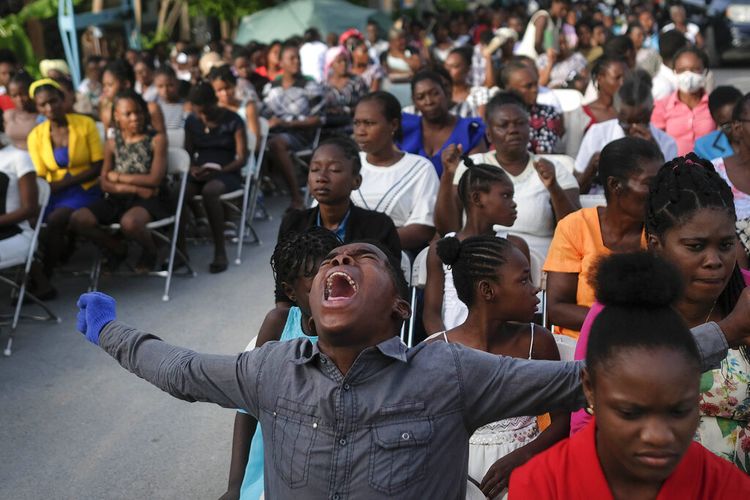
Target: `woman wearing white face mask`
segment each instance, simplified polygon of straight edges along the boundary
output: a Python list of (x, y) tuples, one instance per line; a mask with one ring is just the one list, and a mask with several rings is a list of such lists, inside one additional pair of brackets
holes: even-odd
[(714, 130), (716, 126), (710, 112), (708, 105), (708, 94), (706, 90), (707, 64), (707, 56), (699, 50), (690, 47), (679, 50), (674, 59), (674, 69), (678, 84), (678, 89), (666, 98), (656, 101), (651, 119), (653, 125), (665, 131), (674, 138), (677, 143), (679, 156), (683, 156), (693, 150), (696, 139)]

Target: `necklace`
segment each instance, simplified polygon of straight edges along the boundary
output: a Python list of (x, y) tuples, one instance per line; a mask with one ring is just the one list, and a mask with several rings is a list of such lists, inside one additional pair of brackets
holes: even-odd
[(716, 305), (716, 301), (715, 301), (712, 306), (704, 322), (704, 323), (708, 323), (709, 319), (712, 314), (714, 310)]

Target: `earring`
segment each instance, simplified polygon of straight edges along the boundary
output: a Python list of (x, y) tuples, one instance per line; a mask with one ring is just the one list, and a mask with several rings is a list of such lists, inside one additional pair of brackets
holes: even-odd
[(588, 415), (593, 416), (594, 416), (595, 412), (593, 406), (588, 406), (584, 408), (584, 410)]

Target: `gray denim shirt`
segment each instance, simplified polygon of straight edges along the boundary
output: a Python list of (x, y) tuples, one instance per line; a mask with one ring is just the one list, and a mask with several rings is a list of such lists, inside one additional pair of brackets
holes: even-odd
[[(580, 384), (581, 362), (531, 361), (494, 355), (452, 343), (424, 343), (409, 349), (396, 337), (364, 350), (344, 377), (331, 360), (306, 339), (268, 343), (252, 351), (233, 356), (201, 354), (167, 344), (155, 336), (112, 321), (101, 332), (100, 345), (126, 369), (176, 397), (188, 401), (212, 402), (228, 408), (242, 408), (259, 420), (264, 438), (266, 498), (275, 499), (463, 499), (465, 495), (468, 458), (468, 439), (475, 429), (487, 423), (515, 416), (538, 415), (556, 409), (575, 410), (585, 404)], [(725, 338), (715, 322), (693, 329), (706, 369), (715, 368), (728, 351)]]

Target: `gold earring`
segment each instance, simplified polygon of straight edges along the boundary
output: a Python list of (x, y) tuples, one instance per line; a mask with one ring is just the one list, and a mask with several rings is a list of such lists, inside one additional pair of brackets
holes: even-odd
[(593, 416), (595, 413), (593, 406), (588, 406), (584, 408), (584, 410), (588, 415)]

